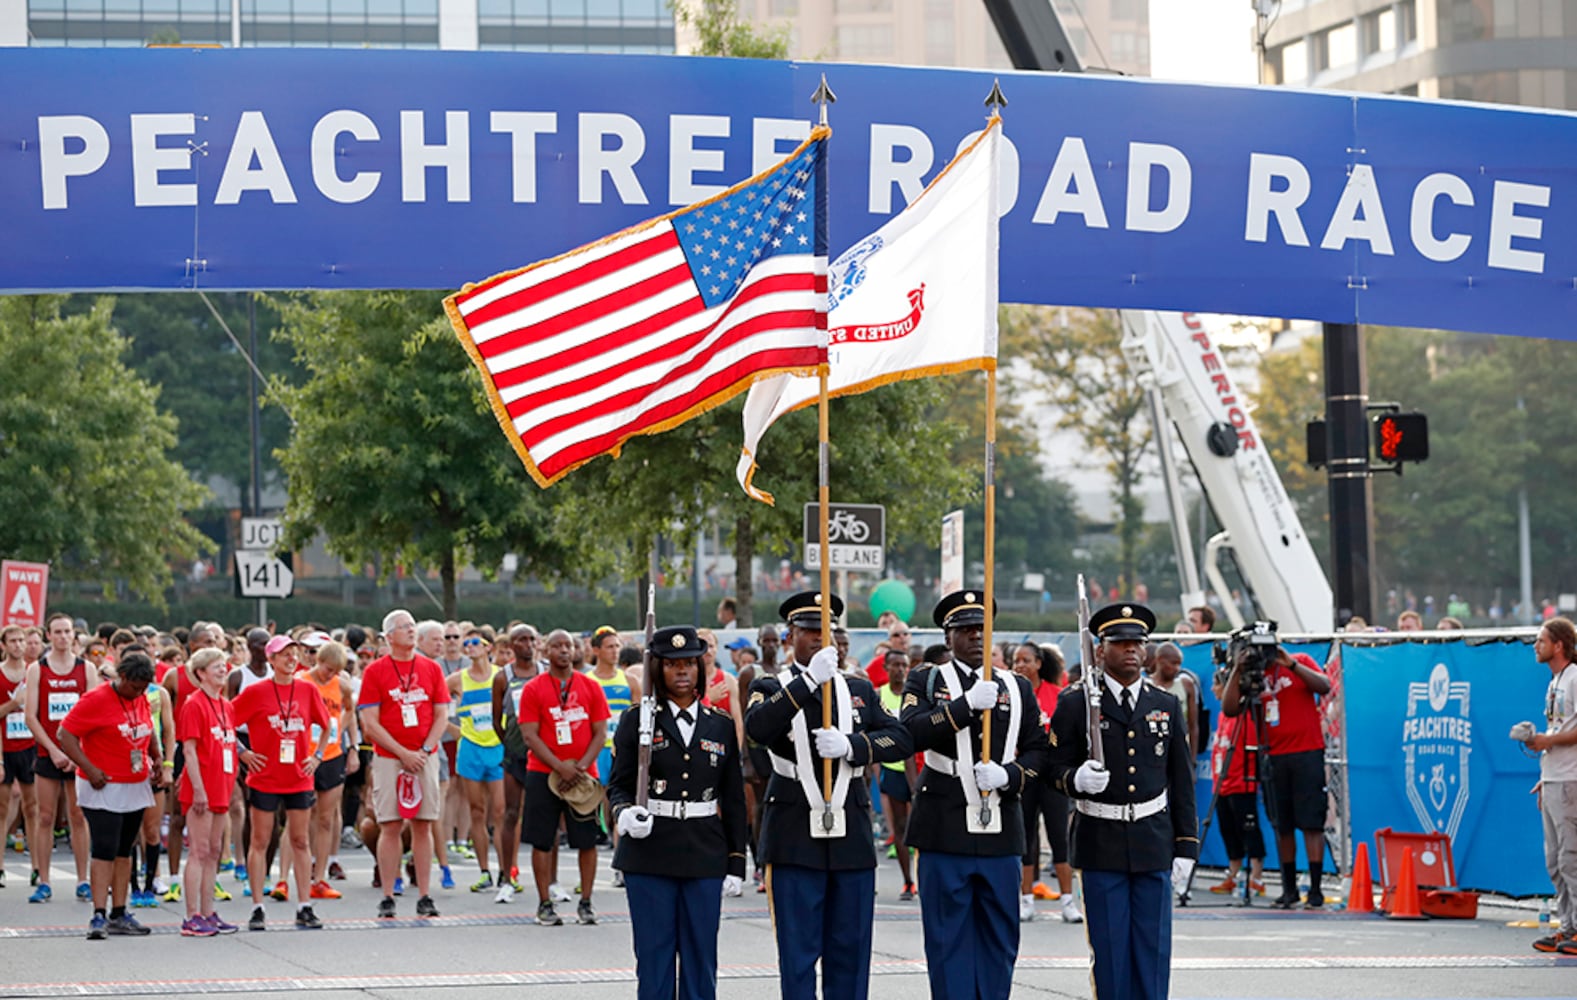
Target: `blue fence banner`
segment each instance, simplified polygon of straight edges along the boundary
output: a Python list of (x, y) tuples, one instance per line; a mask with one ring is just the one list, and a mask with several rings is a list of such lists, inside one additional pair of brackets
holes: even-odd
[(322, 50), (104, 50), (8, 49), (0, 69), (0, 292), (67, 289), (450, 288), (547, 257), (722, 190), (790, 151), (810, 128), (810, 96), (823, 72), (838, 94), (829, 153), (831, 250), (837, 254), (901, 210), (984, 123), (983, 99), (998, 75), (1006, 97), (1000, 299), (1007, 302), (1224, 312), (1573, 338), (1577, 328), (1577, 115), (1344, 93), (1177, 84), (1114, 77), (649, 56)]
[(1542, 823), (1532, 790), (1538, 779), (1538, 761), (1507, 735), (1519, 720), (1539, 721), (1550, 671), (1535, 660), (1531, 646), (1520, 641), (1478, 645), (1452, 642), (1380, 647), (1349, 646), (1342, 649), (1352, 828), (1356, 837), (1372, 838), (1375, 830), (1386, 827), (1413, 832), (1444, 831), (1451, 839), (1458, 885), (1520, 896), (1552, 892), (1543, 859)]

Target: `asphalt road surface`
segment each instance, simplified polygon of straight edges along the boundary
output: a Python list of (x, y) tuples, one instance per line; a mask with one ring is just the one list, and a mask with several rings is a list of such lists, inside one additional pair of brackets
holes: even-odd
[[(208, 939), (180, 937), (181, 903), (134, 911), (155, 933), (143, 939), (84, 940), (90, 907), (72, 898), (70, 873), (57, 868), (69, 855), (56, 852), (55, 900), (30, 906), (26, 860), (7, 850), (8, 887), (0, 890), (0, 997), (196, 996), (338, 998), (361, 996), (411, 1000), (498, 1000), (537, 997), (571, 1000), (633, 996), (634, 970), (624, 892), (612, 887), (608, 853), (602, 852), (594, 899), (600, 918), (597, 926), (577, 926), (571, 906), (560, 906), (564, 927), (536, 927), (531, 889), (506, 906), (463, 888), (476, 878), (475, 862), (459, 861), (454, 872), (461, 889), (434, 892), (441, 918), (415, 919), (415, 892), (406, 891), (396, 921), (373, 919), (379, 892), (370, 887), (371, 860), (365, 851), (343, 852), (349, 880), (337, 884), (346, 898), (315, 903), (323, 931), (297, 931), (293, 925), (294, 903), (268, 902), (269, 931)], [(1380, 998), (1408, 1000), (1455, 998), (1571, 998), (1577, 995), (1577, 959), (1559, 959), (1532, 951), (1536, 929), (1507, 925), (1533, 917), (1531, 909), (1485, 905), (1476, 921), (1396, 921), (1344, 913), (1273, 912), (1262, 905), (1244, 910), (1209, 895), (1176, 915), (1172, 991), (1176, 998)], [(899, 903), (897, 869), (889, 860), (879, 872), (871, 987), (875, 1000), (915, 1000), (928, 994), (918, 903)], [(1061, 923), (1057, 903), (1041, 903), (1041, 919), (1024, 926), (1014, 986), (1017, 997), (1091, 997), (1083, 927)], [(778, 996), (772, 923), (764, 897), (747, 888), (743, 898), (725, 900), (720, 946), (720, 997), (756, 1000)], [(237, 884), (223, 875), (236, 900), (219, 908), (233, 922), (244, 925), (251, 908)], [(574, 884), (573, 856), (566, 852), (561, 865), (567, 884)]]

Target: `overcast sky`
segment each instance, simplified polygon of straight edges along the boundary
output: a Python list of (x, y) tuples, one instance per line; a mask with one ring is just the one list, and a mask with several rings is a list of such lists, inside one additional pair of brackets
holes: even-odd
[(1158, 79), (1244, 84), (1253, 84), (1256, 79), (1256, 59), (1253, 47), (1254, 15), (1250, 0), (1150, 0), (1151, 74)]

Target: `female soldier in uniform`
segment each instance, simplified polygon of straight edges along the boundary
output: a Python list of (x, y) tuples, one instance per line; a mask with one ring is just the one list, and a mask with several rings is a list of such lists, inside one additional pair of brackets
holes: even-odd
[[(710, 1000), (716, 996), (717, 947), (722, 895), (727, 887), (738, 896), (745, 869), (746, 813), (739, 746), (732, 717), (699, 703), (700, 658), (706, 647), (691, 626), (674, 626), (655, 631), (648, 656), (652, 697), (631, 710), (615, 734), (614, 763), (608, 791), (620, 835), (613, 866), (624, 872), (641, 1000), (671, 1000), (676, 995), (683, 1000)], [(654, 711), (646, 805), (636, 805), (642, 723), (647, 711)]]

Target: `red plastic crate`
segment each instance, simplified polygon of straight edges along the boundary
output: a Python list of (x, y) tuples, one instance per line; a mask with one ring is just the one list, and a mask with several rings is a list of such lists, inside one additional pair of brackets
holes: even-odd
[(1413, 852), (1414, 870), (1421, 896), (1427, 890), (1455, 887), (1454, 865), (1449, 838), (1442, 832), (1420, 833), (1399, 832), (1389, 828), (1383, 828), (1375, 832), (1377, 862), (1379, 867), (1379, 881), (1384, 891), (1380, 908), (1388, 913), (1402, 861), (1402, 852), (1409, 847)]

